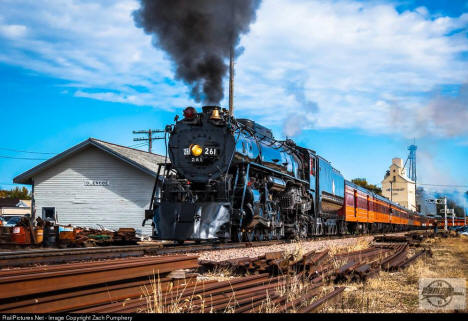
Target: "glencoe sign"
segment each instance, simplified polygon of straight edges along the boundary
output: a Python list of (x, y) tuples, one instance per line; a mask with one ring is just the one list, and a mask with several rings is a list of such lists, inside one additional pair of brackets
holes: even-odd
[(86, 180), (84, 183), (85, 186), (109, 186), (110, 184), (108, 180)]
[(466, 296), (465, 279), (459, 278), (441, 278), (437, 279), (433, 278), (421, 278), (419, 282), (419, 297), (420, 309), (429, 310), (464, 310), (466, 307)]

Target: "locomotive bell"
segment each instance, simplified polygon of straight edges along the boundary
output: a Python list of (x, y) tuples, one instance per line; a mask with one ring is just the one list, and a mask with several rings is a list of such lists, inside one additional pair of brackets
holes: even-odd
[(220, 113), (218, 108), (214, 108), (212, 111), (210, 118), (211, 119), (220, 120), (221, 118)]

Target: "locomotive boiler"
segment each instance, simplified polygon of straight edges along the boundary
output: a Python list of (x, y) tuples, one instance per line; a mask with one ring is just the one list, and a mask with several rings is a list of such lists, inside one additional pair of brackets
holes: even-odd
[(251, 120), (233, 118), (226, 110), (216, 106), (204, 106), (201, 113), (190, 107), (186, 107), (182, 118), (166, 128), (169, 138), (167, 147), (170, 162), (165, 163), (162, 184), (158, 179), (153, 192), (151, 207), (146, 216), (153, 217), (155, 236), (167, 240), (231, 240), (238, 241), (289, 238), (325, 234), (336, 234), (344, 231), (345, 225), (339, 213), (344, 203), (344, 178), (330, 163), (309, 149), (298, 146), (291, 140), (277, 141), (270, 130)]

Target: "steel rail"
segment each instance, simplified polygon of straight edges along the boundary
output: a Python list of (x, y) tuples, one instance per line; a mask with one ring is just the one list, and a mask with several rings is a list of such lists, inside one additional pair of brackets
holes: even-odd
[(262, 294), (266, 291), (252, 289), (254, 290), (242, 295), (233, 292), (228, 296), (224, 296), (221, 298), (216, 299), (209, 297), (210, 298), (203, 297), (203, 299), (198, 298), (198, 301), (192, 301), (191, 304), (193, 308), (191, 312), (198, 313), (203, 309), (207, 309), (211, 312), (212, 311), (217, 311), (221, 307), (228, 307), (231, 303), (235, 304), (240, 300), (253, 297), (260, 294)]
[(52, 272), (46, 272), (29, 275), (13, 276), (0, 277), (0, 299), (7, 298), (14, 296), (20, 296), (74, 288), (84, 286), (128, 279), (130, 275), (133, 278), (145, 276), (156, 275), (178, 269), (194, 268), (198, 267), (197, 256), (173, 256), (171, 257), (165, 257), (132, 263), (131, 261), (125, 264), (109, 265), (77, 269), (67, 270)]
[(422, 255), (427, 253), (428, 252), (424, 249), (415, 254), (411, 257), (407, 259), (400, 264), (399, 268), (404, 268), (408, 266), (411, 263)]
[(237, 299), (241, 298), (245, 296), (250, 296), (254, 293), (263, 292), (277, 288), (286, 285), (286, 281), (279, 281), (281, 282), (265, 285), (255, 286), (247, 289), (230, 292), (226, 293), (222, 293), (214, 296), (209, 295), (207, 302), (206, 300), (206, 295), (202, 298), (195, 298), (194, 302), (196, 303), (201, 301), (205, 301), (208, 303), (216, 304), (225, 300), (230, 299)]
[(299, 306), (304, 302), (311, 299), (313, 297), (317, 296), (320, 292), (319, 285), (316, 285), (309, 289), (309, 291), (295, 300), (291, 301), (284, 305), (279, 308), (276, 312), (281, 313), (287, 312), (287, 311), (291, 309), (295, 309)]
[(273, 241), (230, 243), (215, 243), (178, 245), (170, 243), (165, 243), (148, 245), (126, 246), (114, 246), (85, 248), (27, 250), (4, 252), (0, 252), (0, 268), (16, 266), (26, 266), (36, 264), (46, 264), (65, 263), (79, 261), (88, 261), (102, 259), (111, 259), (118, 258), (137, 257), (147, 255), (162, 255), (188, 253), (226, 249), (244, 248), (266, 246), (287, 243), (287, 240), (281, 241)]
[[(0, 305), (0, 312), (5, 313), (53, 313), (73, 311), (77, 309), (103, 305), (118, 301), (141, 297), (143, 288), (151, 288), (155, 285), (153, 280), (147, 279), (145, 280), (128, 282), (95, 287), (88, 289), (69, 292), (45, 296), (35, 296), (32, 298)], [(170, 278), (162, 278), (156, 281), (162, 292), (169, 289), (176, 290), (182, 287), (189, 287), (196, 281), (193, 279), (173, 280)], [(203, 282), (208, 283), (216, 282), (212, 280)]]
[[(269, 278), (268, 274), (261, 274), (237, 279), (219, 282), (196, 288), (188, 292), (181, 294), (169, 294), (165, 296), (165, 300), (169, 300), (185, 298), (190, 296), (203, 295), (214, 295), (222, 293), (229, 293), (236, 290), (261, 284), (268, 282)], [(120, 303), (110, 304), (98, 310), (89, 309), (76, 311), (82, 313), (94, 312), (105, 313), (119, 313), (125, 310), (125, 311), (136, 312), (138, 308), (146, 305), (146, 303), (141, 301), (127, 302), (124, 308)]]
[(268, 297), (271, 299), (277, 299), (279, 296), (279, 294), (272, 294), (271, 296), (267, 293), (266, 293), (259, 296), (252, 298), (250, 298), (247, 302), (243, 302), (238, 305), (242, 305), (240, 307), (235, 309), (233, 313), (242, 313), (255, 308), (264, 304), (263, 300)]
[[(19, 276), (24, 275), (28, 277), (34, 274), (50, 272), (59, 272), (65, 270), (69, 271), (73, 270), (89, 268), (96, 268), (100, 266), (108, 266), (110, 263), (113, 266), (117, 266), (123, 264), (128, 264), (130, 260), (126, 259), (114, 259), (110, 260), (98, 261), (72, 263), (64, 265), (47, 265), (43, 266), (22, 268), (7, 270), (0, 270), (0, 279), (4, 277), (11, 276)], [(132, 258), (131, 261), (132, 263), (143, 262), (148, 262), (151, 260), (157, 259), (160, 257), (139, 257), (137, 258)]]
[(340, 288), (335, 288), (335, 290), (329, 293), (323, 297), (319, 299), (308, 306), (304, 307), (303, 309), (299, 310), (299, 313), (309, 313), (313, 312), (317, 310), (326, 302), (335, 298), (344, 291), (345, 287), (338, 287)]
[[(272, 300), (272, 305), (275, 306), (280, 306), (286, 302), (288, 298), (286, 295), (284, 295)], [(255, 312), (259, 313), (260, 307), (255, 307), (248, 310), (242, 312), (244, 313), (255, 313)]]

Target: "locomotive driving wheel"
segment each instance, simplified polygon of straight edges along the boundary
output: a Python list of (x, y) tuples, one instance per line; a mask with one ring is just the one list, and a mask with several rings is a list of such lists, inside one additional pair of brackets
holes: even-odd
[(280, 214), (279, 212), (273, 214), (270, 218), (271, 225), (268, 234), (270, 240), (276, 239), (274, 240), (279, 240), (281, 239), (281, 235), (284, 234), (284, 227), (281, 221)]
[(257, 232), (253, 229), (251, 230), (249, 230), (245, 232), (247, 241), (249, 242), (253, 242), (255, 239), (255, 232)]
[(239, 230), (237, 233), (237, 238), (238, 242), (240, 242), (244, 241), (245, 237), (245, 233), (240, 229)]
[(244, 241), (244, 233), (241, 227), (239, 226), (233, 226), (231, 230), (231, 237), (233, 242), (240, 242)]
[(302, 223), (298, 224), (298, 234), (300, 238), (307, 238), (308, 234), (308, 224), (306, 223)]
[(255, 231), (255, 240), (259, 241), (263, 241), (264, 239), (264, 233), (263, 229), (257, 229), (253, 230)]
[(268, 231), (267, 235), (267, 239), (270, 241), (274, 239), (275, 235), (274, 236), (275, 231), (273, 230), (269, 230), (271, 231)]
[(277, 228), (272, 228), (268, 233), (269, 240), (274, 240), (278, 239), (278, 236), (279, 232)]
[(277, 228), (271, 233), (274, 233), (273, 236), (274, 239), (279, 240), (281, 239), (281, 229)]

